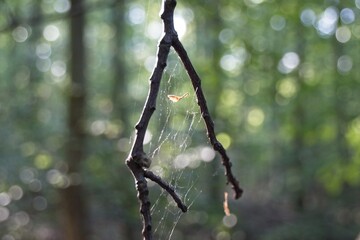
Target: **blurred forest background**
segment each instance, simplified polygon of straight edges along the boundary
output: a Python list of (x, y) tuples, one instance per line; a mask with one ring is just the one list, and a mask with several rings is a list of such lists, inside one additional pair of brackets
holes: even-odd
[[(176, 142), (161, 143), (163, 149), (180, 149), (183, 159), (165, 167), (154, 164), (164, 177), (178, 173), (178, 191), (185, 196), (190, 195), (190, 211), (169, 221), (166, 216), (171, 213), (167, 198), (156, 185), (149, 189), (154, 206), (154, 224), (171, 225), (167, 230), (156, 231), (157, 239), (275, 240), (296, 239), (360, 240), (360, 54), (360, 0), (293, 0), (206, 0), (192, 1), (178, 0), (175, 22), (179, 35), (203, 81), (202, 85), (221, 140), (233, 161), (233, 169), (245, 191), (243, 197), (237, 201), (231, 200), (231, 189), (227, 189), (222, 167), (217, 155), (214, 160), (196, 106), (188, 79), (175, 55), (171, 57), (163, 82), (162, 96), (147, 139), (155, 150), (166, 122), (175, 121), (166, 125), (166, 132), (181, 131), (187, 136), (186, 149), (179, 148)], [(161, 0), (118, 0), (0, 0), (0, 240), (31, 239), (141, 239), (141, 223), (133, 178), (124, 163), (130, 148), (135, 124), (139, 117), (148, 89), (148, 81), (154, 62), (157, 43), (163, 30), (159, 16)], [(165, 94), (182, 95), (186, 90), (191, 96), (171, 106)], [(230, 216), (226, 216), (223, 209), (224, 191), (229, 191)], [(185, 109), (192, 105), (193, 116)], [(189, 185), (180, 183), (191, 178)], [(173, 112), (178, 105), (179, 115)]]

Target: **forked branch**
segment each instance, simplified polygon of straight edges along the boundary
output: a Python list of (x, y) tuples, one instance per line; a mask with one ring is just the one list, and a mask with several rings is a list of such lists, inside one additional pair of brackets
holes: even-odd
[(231, 162), (223, 146), (216, 138), (213, 121), (212, 121), (201, 86), (201, 80), (194, 68), (184, 48), (179, 39), (174, 27), (173, 17), (176, 4), (176, 0), (163, 0), (163, 10), (161, 17), (163, 21), (164, 31), (164, 35), (160, 41), (157, 54), (157, 62), (150, 78), (150, 86), (148, 95), (140, 119), (135, 127), (136, 134), (133, 146), (127, 159), (126, 163), (134, 176), (138, 193), (138, 198), (140, 202), (140, 210), (143, 220), (143, 238), (146, 240), (152, 239), (152, 228), (150, 208), (149, 193), (146, 178), (150, 179), (159, 185), (171, 195), (178, 206), (183, 212), (187, 212), (187, 208), (183, 203), (181, 199), (174, 190), (174, 188), (152, 172), (146, 169), (151, 166), (151, 160), (146, 154), (143, 149), (143, 144), (145, 133), (152, 115), (156, 108), (156, 101), (160, 87), (160, 83), (170, 50), (171, 45), (179, 56), (191, 80), (197, 99), (198, 104), (207, 129), (207, 134), (211, 144), (215, 151), (219, 152), (222, 158), (222, 163), (225, 168), (225, 174), (227, 178), (227, 183), (231, 184), (234, 191), (234, 198), (236, 199), (240, 197), (243, 191), (239, 186), (239, 183), (234, 176), (231, 170)]

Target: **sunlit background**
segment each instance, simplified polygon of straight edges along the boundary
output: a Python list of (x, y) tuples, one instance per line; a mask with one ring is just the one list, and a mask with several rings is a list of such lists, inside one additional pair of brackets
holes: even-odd
[[(244, 196), (238, 201), (232, 200), (232, 190), (226, 183), (219, 157), (210, 147), (190, 82), (176, 54), (171, 52), (159, 95), (158, 107), (147, 132), (144, 144), (150, 156), (154, 158), (152, 170), (174, 185), (190, 208), (188, 213), (180, 214), (168, 196), (149, 180), (156, 239), (272, 240), (299, 239), (360, 240), (360, 22), (360, 0), (283, 1), (279, 0), (208, 0), (192, 1), (178, 0), (174, 22), (179, 36), (199, 73), (218, 137), (232, 159), (234, 172), (244, 190)], [(141, 239), (141, 222), (133, 179), (124, 162), (129, 152), (134, 135), (134, 126), (139, 118), (148, 90), (148, 80), (155, 63), (158, 42), (163, 33), (160, 16), (161, 1), (91, 0), (84, 1), (86, 62), (85, 69), (87, 99), (85, 105), (85, 155), (79, 171), (69, 173), (66, 149), (70, 134), (67, 120), (70, 78), (70, 0), (5, 0), (0, 3), (0, 240), (31, 239), (64, 239), (64, 207), (60, 202), (62, 191), (72, 186), (82, 186), (86, 213), (82, 223), (87, 228), (86, 239)], [(181, 95), (190, 94), (175, 104), (165, 97), (169, 94)], [(224, 211), (224, 191), (229, 193), (228, 203), (230, 214)]]

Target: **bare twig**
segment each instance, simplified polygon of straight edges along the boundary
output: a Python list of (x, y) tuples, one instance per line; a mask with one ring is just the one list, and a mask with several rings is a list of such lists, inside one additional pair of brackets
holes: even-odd
[(151, 240), (152, 238), (152, 226), (151, 219), (150, 206), (150, 202), (148, 197), (149, 193), (147, 185), (147, 182), (145, 178), (144, 169), (138, 164), (130, 159), (126, 161), (127, 166), (129, 167), (136, 181), (136, 188), (138, 193), (137, 196), (140, 202), (140, 212), (143, 218), (143, 228), (142, 232), (144, 240)]
[(222, 159), (222, 163), (225, 168), (225, 174), (227, 178), (227, 182), (231, 184), (234, 191), (234, 198), (237, 199), (241, 197), (243, 190), (239, 187), (239, 183), (234, 176), (231, 170), (232, 164), (222, 144), (218, 141), (216, 137), (214, 128), (214, 124), (209, 112), (206, 102), (206, 100), (201, 87), (201, 80), (194, 68), (188, 56), (186, 51), (181, 43), (178, 38), (174, 39), (174, 40), (172, 45), (182, 61), (187, 72), (190, 78), (195, 92), (197, 97), (197, 102), (200, 108), (202, 116), (205, 122), (207, 130), (207, 134), (211, 144), (216, 151), (221, 155)]
[(170, 194), (183, 212), (187, 212), (187, 208), (174, 190), (174, 188), (152, 172), (145, 169), (150, 167), (151, 163), (151, 159), (146, 154), (143, 148), (143, 144), (145, 133), (152, 115), (156, 108), (156, 101), (160, 86), (160, 82), (164, 71), (171, 46), (175, 49), (183, 63), (186, 70), (190, 78), (197, 97), (197, 101), (201, 111), (202, 116), (205, 122), (209, 139), (213, 148), (222, 156), (222, 163), (225, 168), (225, 174), (227, 178), (227, 182), (231, 184), (234, 191), (234, 198), (239, 198), (243, 192), (238, 183), (231, 170), (231, 162), (223, 146), (216, 138), (213, 122), (211, 118), (201, 86), (201, 81), (192, 64), (183, 46), (179, 40), (176, 32), (174, 28), (173, 18), (176, 5), (176, 0), (163, 0), (163, 11), (161, 15), (163, 22), (165, 33), (160, 42), (158, 47), (157, 58), (157, 63), (150, 78), (150, 86), (148, 95), (140, 119), (135, 127), (136, 133), (134, 143), (126, 162), (134, 177), (136, 182), (136, 186), (138, 193), (138, 198), (140, 202), (140, 210), (143, 220), (143, 236), (145, 240), (152, 240), (152, 228), (149, 195), (146, 178), (148, 178), (155, 182)]
[(182, 201), (176, 193), (173, 186), (170, 185), (163, 180), (152, 172), (148, 170), (146, 170), (145, 173), (145, 177), (150, 179), (155, 182), (168, 192), (172, 197), (182, 211), (183, 212), (187, 212), (187, 207)]
[(145, 133), (151, 117), (156, 108), (156, 101), (163, 72), (165, 68), (172, 41), (177, 35), (173, 25), (173, 13), (176, 5), (176, 1), (165, 0), (164, 5), (163, 12), (161, 16), (163, 20), (165, 34), (159, 43), (157, 57), (157, 63), (150, 78), (150, 87), (146, 102), (139, 121), (138, 122), (135, 127), (136, 133), (135, 139), (129, 156), (126, 161), (127, 166), (129, 167), (136, 181), (136, 186), (138, 193), (138, 198), (140, 202), (140, 211), (143, 218), (143, 235), (144, 239), (148, 240), (152, 239), (152, 227), (150, 209), (150, 203), (148, 196), (149, 191), (147, 186), (146, 177), (151, 179), (157, 183), (167, 191), (174, 199), (177, 203), (179, 207), (183, 212), (187, 212), (187, 207), (182, 202), (170, 185), (166, 184), (162, 179), (149, 171), (145, 171), (144, 168), (149, 168), (151, 164), (151, 159), (147, 157), (143, 149), (143, 144)]

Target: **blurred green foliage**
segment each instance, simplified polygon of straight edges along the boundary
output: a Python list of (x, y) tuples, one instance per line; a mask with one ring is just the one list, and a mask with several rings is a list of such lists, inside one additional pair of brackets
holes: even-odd
[[(204, 130), (189, 81), (175, 53), (171, 53), (163, 81), (157, 109), (149, 127), (149, 139), (148, 150), (156, 155), (153, 169), (175, 185), (190, 207), (190, 211), (182, 216), (158, 186), (150, 186), (157, 239), (200, 239), (278, 239), (358, 239), (360, 226), (360, 75), (357, 69), (360, 63), (360, 0), (342, 1), (337, 0), (307, 1), (257, 0), (230, 1), (201, 0), (197, 1), (178, 1), (175, 22), (179, 35), (202, 79), (202, 83), (214, 120), (219, 139), (227, 148), (232, 159), (234, 171), (246, 193), (239, 201), (229, 200), (231, 216), (225, 216), (222, 208), (225, 186), (222, 167), (217, 157), (213, 162)], [(140, 239), (141, 225), (133, 179), (124, 162), (130, 148), (135, 124), (139, 117), (148, 89), (148, 80), (154, 63), (157, 42), (161, 35), (160, 1), (92, 0), (86, 1), (86, 73), (88, 85), (87, 119), (84, 123), (87, 130), (86, 158), (79, 173), (68, 177), (64, 151), (68, 131), (66, 121), (69, 79), (69, 52), (68, 13), (70, 4), (68, 0), (0, 1), (0, 239), (62, 239), (62, 227), (60, 219), (59, 190), (75, 183), (84, 185), (89, 219), (84, 219), (91, 230), (91, 239)], [(188, 91), (191, 95), (175, 105), (167, 101), (166, 94), (181, 95)]]

